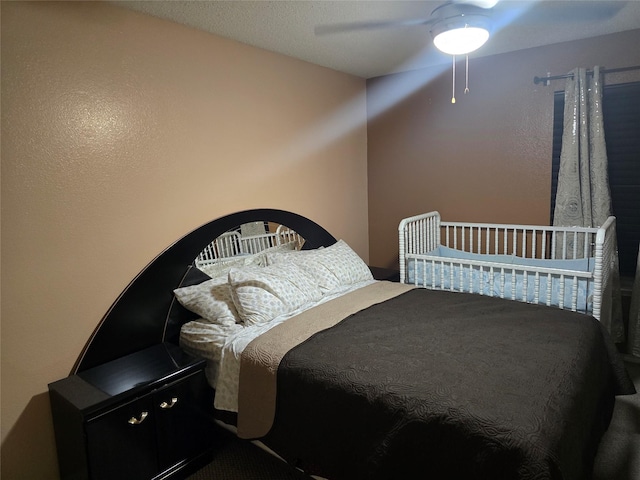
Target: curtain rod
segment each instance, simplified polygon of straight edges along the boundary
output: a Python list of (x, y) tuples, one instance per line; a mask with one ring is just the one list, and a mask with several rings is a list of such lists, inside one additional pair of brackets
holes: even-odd
[[(546, 85), (549, 85), (549, 81), (558, 79), (573, 78), (573, 74), (567, 74), (552, 76), (541, 77), (535, 76), (534, 79), (534, 84), (538, 84), (542, 82)], [(627, 71), (635, 70), (639, 70), (640, 66), (632, 66), (628, 67), (625, 67), (609, 69), (601, 69), (601, 73), (611, 73)], [(588, 70), (586, 75), (593, 75), (593, 70)]]

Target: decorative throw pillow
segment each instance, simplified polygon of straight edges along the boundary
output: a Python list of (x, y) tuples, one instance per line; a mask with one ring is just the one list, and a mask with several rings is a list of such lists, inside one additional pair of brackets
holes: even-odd
[(224, 325), (240, 322), (240, 318), (234, 303), (230, 286), (227, 282), (227, 277), (217, 277), (196, 285), (175, 289), (174, 294), (181, 305), (208, 321)]
[(360, 282), (373, 279), (370, 269), (365, 263), (342, 239), (328, 247), (315, 250), (290, 252), (285, 253), (279, 252), (272, 252), (267, 254), (267, 264), (272, 265), (280, 265), (290, 263), (298, 265), (317, 281), (322, 292), (326, 294), (346, 285), (350, 285)]
[(281, 264), (265, 267), (259, 267), (251, 266), (230, 270), (228, 278), (236, 308), (245, 326), (265, 324), (278, 316), (292, 312), (303, 306), (320, 300), (322, 294), (314, 280), (302, 269), (293, 264)]

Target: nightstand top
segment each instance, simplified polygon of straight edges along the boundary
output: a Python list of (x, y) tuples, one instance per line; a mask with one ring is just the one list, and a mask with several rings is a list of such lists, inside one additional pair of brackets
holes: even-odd
[(161, 343), (153, 346), (86, 370), (49, 384), (49, 390), (62, 395), (79, 409), (87, 413), (108, 407), (118, 401), (119, 397), (141, 394), (162, 386), (194, 371), (204, 368), (206, 361), (186, 354), (179, 346), (169, 343)]
[(399, 274), (399, 270), (395, 269), (386, 268), (373, 266), (368, 266), (375, 280), (386, 280), (396, 282), (400, 282)]
[(162, 343), (78, 373), (79, 377), (111, 396), (115, 396), (136, 387), (148, 385), (159, 379), (165, 379), (203, 361), (188, 355), (175, 345), (167, 343)]

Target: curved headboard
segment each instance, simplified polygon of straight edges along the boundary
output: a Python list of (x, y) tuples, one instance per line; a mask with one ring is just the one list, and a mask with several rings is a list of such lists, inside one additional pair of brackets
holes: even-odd
[(207, 277), (193, 267), (193, 261), (206, 245), (223, 233), (242, 224), (260, 221), (267, 221), (281, 224), (295, 231), (305, 239), (303, 249), (312, 249), (332, 245), (337, 240), (321, 226), (303, 216), (287, 211), (271, 209), (255, 209), (234, 213), (217, 219), (200, 227), (184, 236), (161, 253), (138, 274), (118, 297), (102, 319), (88, 341), (72, 370), (73, 374), (165, 341), (177, 343), (180, 326), (194, 316), (174, 302), (173, 290), (179, 286), (197, 283)]

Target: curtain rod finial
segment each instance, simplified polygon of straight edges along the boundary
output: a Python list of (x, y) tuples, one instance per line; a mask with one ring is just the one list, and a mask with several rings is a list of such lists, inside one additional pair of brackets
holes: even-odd
[(545, 86), (549, 86), (550, 84), (550, 76), (551, 78), (550, 72), (547, 72), (547, 76), (545, 77), (541, 77), (535, 76), (534, 79), (534, 84), (544, 83)]

